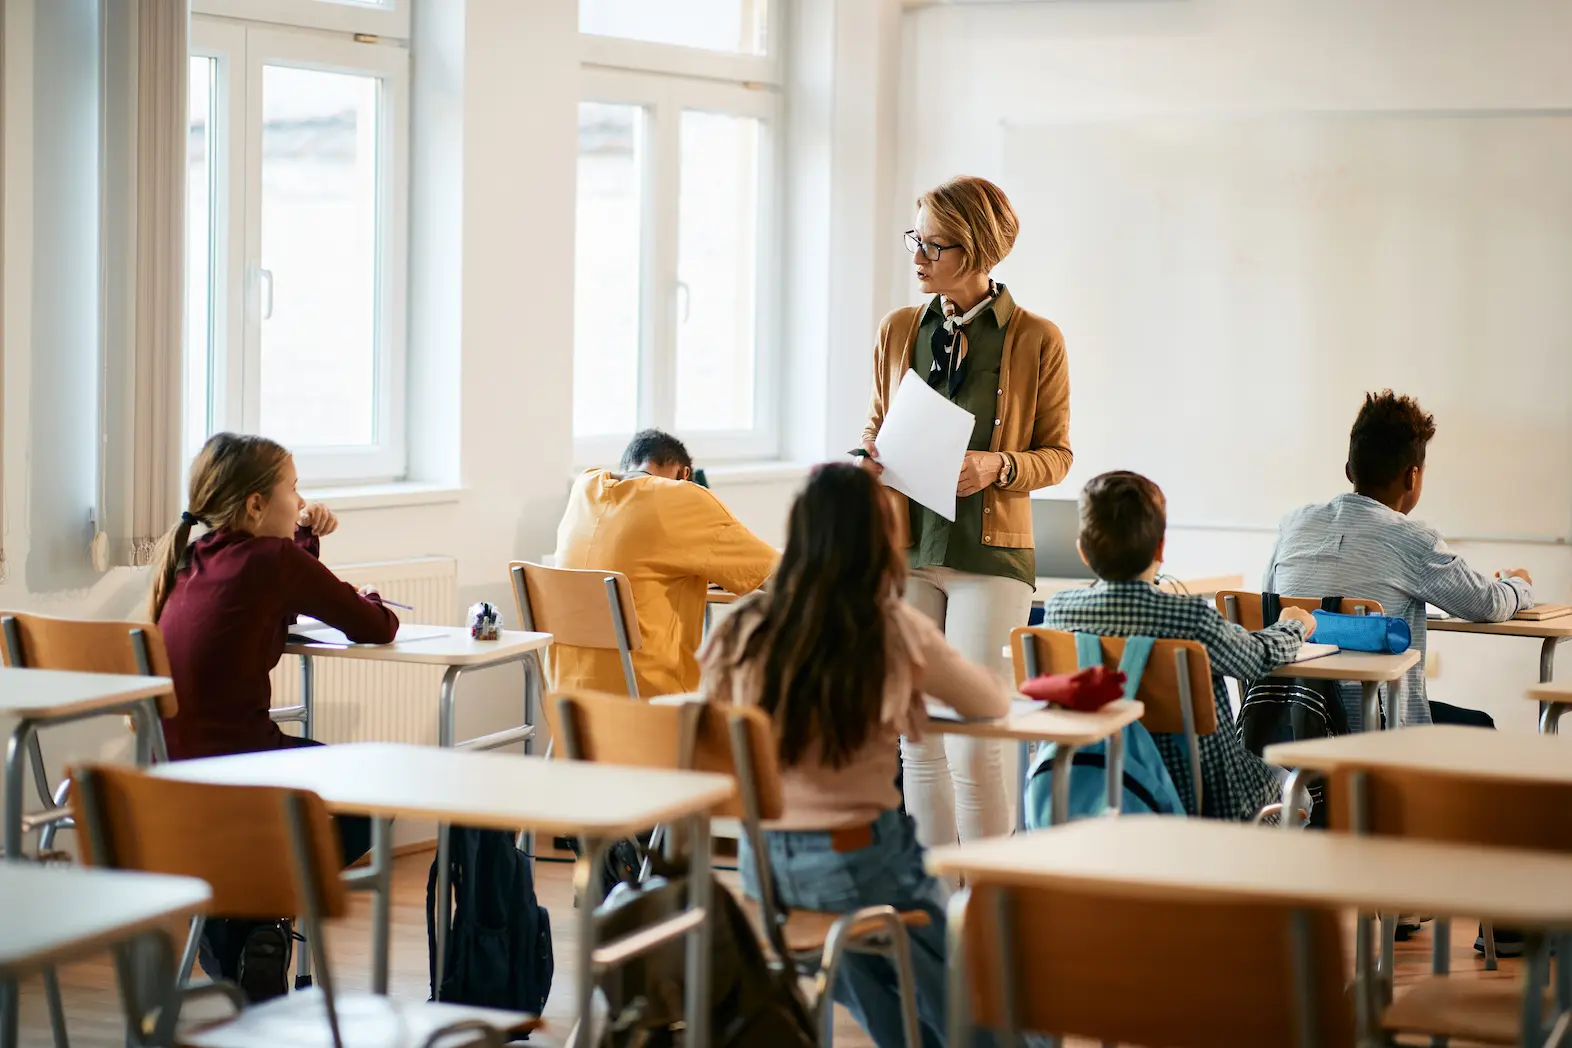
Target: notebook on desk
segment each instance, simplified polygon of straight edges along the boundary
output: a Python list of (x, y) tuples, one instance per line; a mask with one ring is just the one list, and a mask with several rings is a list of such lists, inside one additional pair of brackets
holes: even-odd
[(1297, 663), (1319, 658), (1338, 653), (1340, 650), (1336, 645), (1311, 642), (1304, 642), (1292, 662)]
[[(308, 620), (289, 628), (288, 642), (318, 644), (342, 647), (369, 647), (383, 645), (362, 644), (351, 641), (344, 633), (336, 628)], [(443, 634), (416, 626), (401, 625), (395, 642), (409, 642), (440, 638)]]
[(1516, 620), (1538, 621), (1572, 615), (1572, 605), (1562, 604), (1541, 604), (1528, 609), (1521, 610), (1512, 617)]
[[(996, 718), (976, 718), (963, 716), (951, 707), (930, 699), (926, 704), (928, 717), (932, 720), (962, 723), (994, 720)], [(1045, 702), (1021, 697), (1011, 699), (1011, 708), (1003, 719), (1041, 711), (1049, 707)]]

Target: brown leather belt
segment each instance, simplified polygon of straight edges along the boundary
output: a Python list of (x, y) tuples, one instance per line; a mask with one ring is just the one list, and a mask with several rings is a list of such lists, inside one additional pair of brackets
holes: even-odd
[(829, 830), (832, 849), (835, 853), (844, 853), (857, 851), (871, 846), (874, 842), (873, 823), (858, 826)]

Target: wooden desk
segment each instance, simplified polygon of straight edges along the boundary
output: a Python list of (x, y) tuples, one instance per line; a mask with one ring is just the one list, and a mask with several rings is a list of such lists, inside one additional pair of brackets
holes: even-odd
[[(139, 737), (149, 736), (160, 723), (156, 699), (172, 690), (172, 682), (167, 678), (30, 669), (0, 668), (0, 717), (16, 717), (4, 763), (4, 856), (12, 860), (23, 860), (23, 769), (39, 728), (101, 716), (130, 715), (138, 720)], [(150, 755), (149, 747), (138, 745), (138, 757), (144, 764)]]
[[(203, 912), (212, 895), (207, 883), (196, 879), (130, 872), (6, 863), (0, 865), (0, 994), (0, 1045), (11, 1048), (18, 1043), (18, 981), (21, 977), (87, 956), (146, 934), (163, 934), (173, 957), (173, 945), (167, 943), (169, 924)], [(171, 980), (156, 988), (161, 997), (174, 987)]]
[[(1478, 623), (1449, 617), (1427, 619), (1427, 631), (1466, 633), (1541, 640), (1538, 681), (1542, 685), (1548, 684), (1554, 679), (1554, 659), (1558, 645), (1572, 636), (1572, 614), (1538, 621), (1522, 620), (1510, 620), (1498, 623)], [(1550, 703), (1541, 702), (1540, 731), (1554, 733), (1560, 714), (1558, 710), (1552, 717)]]
[(1263, 758), (1274, 765), (1326, 772), (1352, 768), (1379, 768), (1442, 772), (1491, 780), (1566, 785), (1572, 785), (1572, 744), (1543, 736), (1490, 731), (1455, 725), (1418, 725), (1399, 732), (1367, 732), (1335, 737), (1278, 744), (1266, 748)]
[(1017, 699), (1008, 715), (1000, 719), (955, 720), (951, 711), (936, 703), (929, 703), (930, 713), (941, 711), (941, 716), (930, 716), (925, 731), (1017, 742), (1019, 749), (1019, 801), (1016, 824), (1018, 830), (1025, 830), (1026, 797), (1032, 744), (1055, 742), (1056, 749), (1051, 772), (1053, 778), (1051, 822), (1056, 825), (1068, 821), (1069, 772), (1076, 749), (1109, 739), (1107, 770), (1109, 804), (1118, 805), (1123, 793), (1123, 728), (1141, 718), (1145, 705), (1135, 700), (1119, 700), (1091, 713), (1047, 707), (1033, 700)]
[[(1412, 648), (1402, 654), (1392, 655), (1342, 651), (1315, 659), (1287, 664), (1270, 672), (1270, 677), (1315, 679), (1357, 683), (1361, 684), (1364, 725), (1380, 724), (1380, 684), (1396, 682), (1421, 659), (1421, 652)], [(1398, 726), (1396, 702), (1386, 717), (1389, 728)]]
[[(1563, 889), (1572, 877), (1572, 857), (1545, 852), (1492, 849), (1326, 833), (1286, 833), (1234, 822), (1131, 815), (1120, 819), (1083, 820), (1039, 832), (934, 849), (927, 854), (929, 871), (973, 885), (991, 883), (1031, 888), (1077, 887), (1147, 899), (1255, 901), (1289, 906), (1435, 914), (1438, 918), (1465, 916), (1535, 929), (1572, 930), (1572, 897)], [(1365, 1030), (1373, 1013), (1363, 1003), (1358, 1010)]]
[(1558, 721), (1567, 708), (1572, 707), (1572, 685), (1564, 683), (1559, 684), (1546, 682), (1529, 689), (1526, 696), (1539, 702), (1541, 706), (1540, 729), (1541, 733), (1554, 734), (1558, 733)]
[[(1159, 588), (1171, 593), (1210, 597), (1223, 590), (1243, 588), (1244, 576), (1237, 574), (1228, 575), (1163, 578), (1157, 584)], [(1062, 591), (1089, 587), (1097, 580), (1089, 578), (1065, 578), (1037, 577), (1033, 599), (1033, 606), (1042, 606), (1051, 595)]]
[[(709, 812), (735, 795), (735, 780), (725, 775), (630, 768), (599, 764), (388, 743), (361, 743), (282, 750), (172, 763), (155, 768), (152, 773), (181, 780), (233, 785), (261, 785), (309, 790), (321, 796), (331, 811), (373, 817), (373, 856), (370, 874), (358, 874), (352, 885), (373, 891), (373, 990), (387, 992), (391, 893), (392, 819), (400, 815), (439, 822), (439, 871), (447, 870), (448, 825), (579, 836), (585, 840), (578, 876), (598, 876), (604, 852), (614, 841), (659, 824), (689, 820), (693, 852), (690, 909), (707, 914), (709, 894)], [(578, 1014), (586, 1017), (595, 985), (596, 945), (592, 906), (578, 909)], [(708, 981), (693, 967), (699, 957), (708, 965), (709, 936), (707, 918), (688, 930), (688, 1016), (708, 1016)], [(441, 985), (449, 920), (437, 921), (437, 986)]]

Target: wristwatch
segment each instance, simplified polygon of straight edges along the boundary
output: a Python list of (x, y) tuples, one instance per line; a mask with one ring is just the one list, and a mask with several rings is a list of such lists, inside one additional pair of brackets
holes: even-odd
[(995, 486), (1004, 487), (1013, 482), (1016, 472), (1016, 467), (1012, 455), (1000, 452), (1003, 462), (998, 477), (995, 482)]

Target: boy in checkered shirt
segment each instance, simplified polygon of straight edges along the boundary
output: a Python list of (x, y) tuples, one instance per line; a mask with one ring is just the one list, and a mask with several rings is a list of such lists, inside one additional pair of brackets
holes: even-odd
[(1164, 553), (1167, 503), (1158, 485), (1138, 474), (1123, 471), (1103, 474), (1088, 482), (1080, 497), (1079, 552), (1100, 580), (1093, 587), (1060, 592), (1046, 602), (1044, 628), (1109, 636), (1196, 640), (1206, 645), (1212, 670), (1218, 730), (1199, 739), (1204, 810), (1195, 813), (1186, 742), (1182, 735), (1153, 733), (1157, 746), (1189, 814), (1222, 819), (1249, 820), (1280, 795), (1279, 773), (1243, 747), (1238, 737), (1224, 676), (1249, 682), (1292, 660), (1316, 626), (1311, 614), (1289, 607), (1275, 625), (1253, 633), (1229, 623), (1202, 598), (1167, 593), (1154, 584)]

